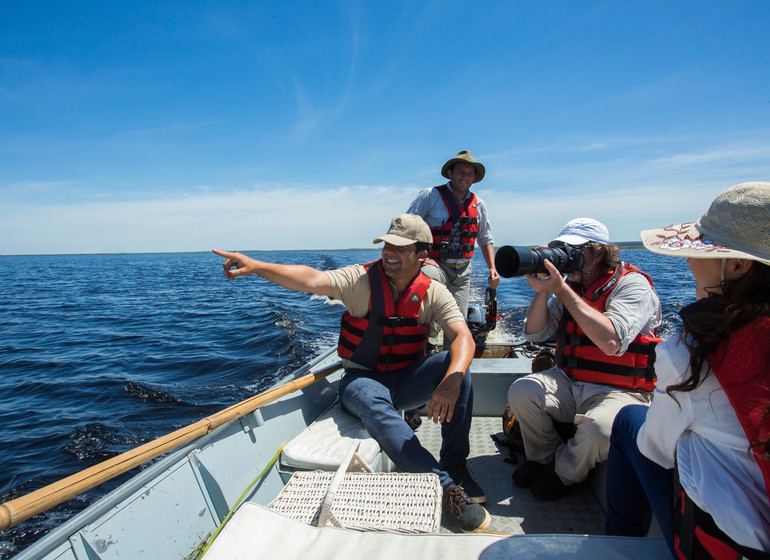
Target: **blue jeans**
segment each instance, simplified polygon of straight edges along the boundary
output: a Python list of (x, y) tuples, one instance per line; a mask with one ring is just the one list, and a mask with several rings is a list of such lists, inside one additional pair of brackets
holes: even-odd
[(433, 472), (439, 476), (442, 487), (446, 490), (454, 484), (451, 478), (443, 469), (465, 461), (469, 453), (469, 436), (472, 413), (473, 394), (470, 374), (465, 374), (451, 421), (441, 423), (442, 443), (439, 461), (421, 445), (415, 433), (399, 414), (399, 410), (419, 407), (430, 400), (434, 390), (445, 376), (449, 365), (448, 352), (441, 352), (420, 359), (408, 368), (396, 372), (386, 373), (364, 370), (348, 370), (340, 382), (339, 393), (341, 405), (345, 411), (359, 418), (363, 424), (382, 449), (402, 472)]
[(653, 512), (674, 558), (677, 558), (673, 545), (673, 533), (671, 521), (674, 493), (673, 487), (674, 469), (665, 469), (642, 454), (637, 447), (637, 435), (646, 418), (648, 407), (640, 405), (629, 405), (620, 410), (613, 423), (607, 467), (606, 491), (607, 503), (607, 510), (605, 531), (607, 535), (638, 536), (646, 536), (649, 531)]

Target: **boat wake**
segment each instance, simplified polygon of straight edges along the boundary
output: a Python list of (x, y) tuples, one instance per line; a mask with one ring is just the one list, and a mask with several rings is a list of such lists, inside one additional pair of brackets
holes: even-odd
[(124, 445), (130, 443), (127, 439), (120, 435), (103, 424), (95, 423), (91, 423), (78, 427), (74, 433), (69, 436), (70, 440), (68, 444), (64, 447), (64, 451), (72, 455), (79, 460), (103, 460), (118, 455), (120, 451), (108, 449), (115, 444)]
[(145, 384), (129, 381), (124, 385), (124, 390), (130, 394), (146, 402), (161, 404), (172, 404), (186, 406), (193, 406), (162, 391), (154, 389)]

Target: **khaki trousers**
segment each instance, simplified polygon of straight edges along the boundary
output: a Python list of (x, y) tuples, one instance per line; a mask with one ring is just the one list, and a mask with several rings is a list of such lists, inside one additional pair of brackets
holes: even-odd
[[(463, 267), (455, 268), (450, 266), (446, 263), (440, 261), (436, 261), (439, 266), (426, 265), (421, 268), (421, 271), (434, 281), (438, 282), (445, 286), (450, 292), (454, 298), (464, 318), (467, 318), (471, 276), (471, 265), (469, 260)], [(442, 330), (436, 323), (432, 323), (429, 335), (429, 342), (434, 345), (438, 346), (443, 344)]]
[[(606, 461), (608, 455), (613, 421), (620, 409), (629, 404), (650, 405), (651, 393), (644, 391), (638, 391), (600, 384), (575, 381), (570, 378), (557, 366), (541, 372), (524, 376), (513, 383), (508, 391), (508, 401), (514, 416), (520, 423), (527, 460), (546, 464), (555, 458), (555, 472), (566, 485), (585, 481), (589, 472), (597, 463)], [(574, 436), (565, 444), (554, 428), (554, 421), (574, 423), (577, 431)]]

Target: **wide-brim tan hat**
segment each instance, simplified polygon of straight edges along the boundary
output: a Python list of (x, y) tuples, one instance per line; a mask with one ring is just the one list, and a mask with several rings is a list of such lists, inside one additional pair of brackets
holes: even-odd
[(672, 256), (700, 258), (738, 258), (754, 260), (770, 265), (770, 182), (749, 182), (733, 186), (718, 195), (704, 215), (696, 222), (690, 222), (641, 232), (642, 241), (645, 247), (655, 253)]
[(383, 241), (396, 246), (406, 246), (419, 242), (431, 244), (433, 239), (431, 232), (426, 222), (419, 215), (411, 214), (400, 214), (392, 219), (390, 227), (386, 234), (373, 240), (374, 245)]
[(453, 158), (447, 161), (443, 166), (441, 170), (441, 175), (449, 180), (449, 169), (457, 163), (466, 163), (475, 167), (475, 174), (474, 183), (480, 182), (485, 176), (485, 166), (479, 162), (475, 161), (471, 152), (467, 150), (462, 150)]

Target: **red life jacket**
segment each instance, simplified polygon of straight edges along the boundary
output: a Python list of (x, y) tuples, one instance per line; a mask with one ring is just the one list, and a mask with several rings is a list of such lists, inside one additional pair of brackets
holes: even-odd
[(690, 497), (681, 486), (676, 468), (674, 471), (674, 505), (671, 522), (672, 526), (674, 546), (677, 556), (681, 560), (770, 560), (770, 553), (761, 551), (740, 545), (718, 527), (711, 514), (701, 509)]
[[(569, 375), (576, 380), (650, 391), (654, 390), (655, 375), (654, 371), (655, 347), (661, 339), (640, 334), (630, 343), (625, 353), (621, 356), (608, 356), (593, 343), (565, 308), (559, 326), (556, 353), (556, 363)], [(631, 264), (623, 263), (595, 281), (581, 296), (592, 308), (602, 313), (606, 310), (606, 301), (610, 293), (617, 285), (621, 278), (628, 274), (635, 273), (642, 274), (654, 289), (653, 283), (650, 277)]]
[[(711, 369), (725, 392), (750, 443), (765, 441), (770, 437), (770, 417), (767, 413), (770, 405), (770, 318), (762, 317), (742, 326), (731, 335), (727, 343), (721, 344), (707, 360)], [(679, 559), (709, 559), (770, 558), (770, 554), (748, 549), (737, 544), (717, 526), (710, 514), (700, 509), (678, 484), (675, 490), (676, 503), (673, 513), (674, 543)], [(762, 444), (752, 447), (753, 455), (763, 474), (766, 490), (770, 502), (770, 462), (762, 456)]]
[(473, 257), (475, 243), (478, 232), (478, 219), (477, 200), (475, 194), (471, 193), (461, 205), (451, 190), (447, 185), (434, 187), (441, 195), (449, 214), (449, 219), (440, 226), (430, 228), (433, 235), (432, 249), (429, 254), (431, 258), (439, 260), (456, 259), (469, 259)]
[(369, 312), (363, 317), (356, 318), (346, 311), (342, 318), (338, 350), (339, 356), (376, 371), (387, 372), (406, 368), (424, 355), (430, 324), (419, 324), (417, 320), (421, 304), (432, 280), (420, 271), (396, 302), (380, 260), (365, 265), (370, 286)]

